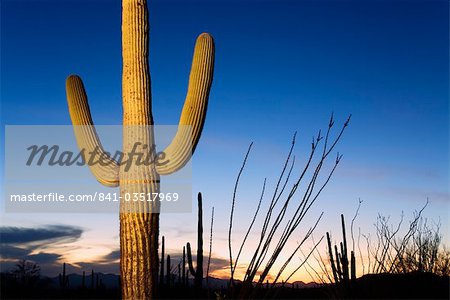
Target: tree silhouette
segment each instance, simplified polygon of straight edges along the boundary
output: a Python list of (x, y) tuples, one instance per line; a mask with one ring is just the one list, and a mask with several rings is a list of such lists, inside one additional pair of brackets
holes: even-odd
[(19, 284), (23, 285), (24, 286), (31, 286), (35, 285), (38, 280), (40, 276), (40, 268), (36, 263), (22, 259), (17, 263), (15, 267), (11, 272)]

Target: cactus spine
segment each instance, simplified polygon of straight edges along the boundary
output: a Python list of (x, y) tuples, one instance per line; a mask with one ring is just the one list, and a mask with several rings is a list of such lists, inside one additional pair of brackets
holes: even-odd
[[(94, 128), (85, 90), (81, 78), (75, 75), (69, 76), (66, 82), (66, 88), (69, 110), (73, 125), (84, 125), (73, 127), (79, 148), (89, 152), (97, 148), (98, 156), (109, 163), (90, 166), (91, 171), (99, 182), (107, 186), (120, 186), (122, 196), (129, 193), (159, 193), (159, 176), (173, 173), (180, 169), (187, 163), (199, 140), (204, 123), (210, 89), (212, 82), (214, 63), (214, 39), (205, 32), (198, 37), (194, 52), (186, 99), (181, 115), (179, 124), (189, 125), (191, 134), (186, 134), (186, 130), (181, 126), (170, 145), (164, 151), (168, 164), (155, 166), (133, 166), (127, 171), (124, 165), (119, 166), (103, 149)], [(123, 67), (122, 74), (123, 130), (123, 153), (130, 153), (136, 143), (141, 143), (137, 150), (142, 153), (155, 144), (153, 130), (130, 129), (130, 125), (145, 126), (154, 124), (151, 106), (151, 97), (148, 55), (148, 37), (149, 29), (147, 0), (122, 0), (122, 49)], [(155, 297), (158, 278), (159, 261), (158, 252), (159, 218), (158, 204), (144, 203), (134, 203), (122, 201), (120, 211), (121, 279), (123, 299), (149, 299)]]
[(203, 272), (203, 232), (202, 209), (202, 197), (201, 193), (198, 193), (198, 218), (197, 241), (197, 258), (196, 269), (194, 269), (192, 260), (191, 247), (189, 242), (186, 246), (187, 250), (187, 253), (189, 269), (190, 272), (194, 278), (195, 288), (202, 288)]
[(343, 238), (343, 240), (340, 244), (340, 253), (337, 246), (338, 245), (334, 245), (334, 257), (333, 254), (333, 249), (331, 245), (331, 238), (329, 232), (326, 233), (328, 250), (329, 257), (334, 280), (335, 283), (341, 283), (345, 285), (349, 286), (350, 282), (356, 280), (356, 262), (355, 258), (354, 251), (351, 251), (351, 255), (350, 270), (349, 269), (349, 265), (347, 243), (345, 225), (344, 216), (345, 215), (341, 214), (341, 223)]

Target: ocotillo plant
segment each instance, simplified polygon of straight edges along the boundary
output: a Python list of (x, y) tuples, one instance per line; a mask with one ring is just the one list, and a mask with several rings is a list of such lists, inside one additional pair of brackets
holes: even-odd
[(190, 243), (188, 242), (186, 246), (187, 250), (188, 263), (190, 272), (194, 278), (195, 288), (202, 288), (203, 272), (203, 232), (202, 209), (202, 197), (201, 193), (198, 193), (198, 218), (197, 241), (197, 257), (196, 270), (193, 266), (192, 257)]
[[(257, 230), (259, 231), (256, 241), (256, 245), (252, 250), (253, 255), (246, 267), (245, 274), (239, 289), (234, 288), (234, 274), (239, 264), (239, 259), (243, 251), (261, 207), (262, 201), (265, 195), (266, 178), (264, 181), (260, 197), (253, 217), (242, 241), (236, 256), (233, 255), (232, 237), (234, 216), (240, 178), (245, 167), (252, 145), (250, 145), (236, 179), (232, 197), (228, 237), (228, 241), (230, 268), (230, 285), (229, 298), (255, 298), (269, 274), (275, 274), (271, 285), (274, 287), (290, 263), (307, 239), (309, 239), (320, 221), (322, 213), (317, 219), (313, 226), (311, 226), (297, 246), (285, 259), (283, 264), (280, 260), (288, 242), (293, 238), (296, 231), (304, 220), (305, 216), (310, 210), (311, 206), (316, 202), (329, 181), (343, 156), (338, 153), (333, 165), (328, 169), (326, 178), (320, 183), (320, 175), (330, 155), (334, 150), (350, 121), (350, 116), (346, 121), (337, 135), (333, 138), (331, 133), (334, 125), (333, 115), (330, 120), (326, 133), (323, 137), (320, 130), (318, 135), (313, 138), (309, 157), (296, 178), (290, 188), (285, 189), (290, 181), (290, 177), (295, 164), (295, 159), (291, 156), (295, 143), (295, 134), (288, 154), (271, 196), (263, 223)], [(286, 282), (303, 266), (304, 261), (285, 278)], [(277, 273), (275, 269), (277, 262), (282, 263)], [(294, 201), (295, 207), (289, 206)], [(310, 171), (313, 176), (307, 176)], [(299, 196), (300, 200), (296, 200)]]
[[(91, 165), (90, 169), (100, 183), (106, 186), (120, 186), (121, 199), (126, 199), (126, 195), (159, 193), (160, 175), (170, 174), (180, 169), (187, 163), (199, 140), (204, 123), (210, 89), (212, 82), (214, 63), (214, 39), (205, 32), (198, 37), (195, 47), (187, 94), (179, 122), (180, 126), (172, 142), (164, 151), (166, 164), (160, 165), (153, 164), (149, 166), (135, 164), (138, 158), (134, 157), (132, 167), (127, 169), (125, 164), (118, 164), (105, 152), (94, 128), (85, 90), (81, 78), (75, 75), (69, 76), (66, 82), (67, 97), (71, 119), (74, 126), (78, 146), (87, 153), (95, 152), (104, 163)], [(148, 153), (155, 143), (153, 130), (148, 128), (130, 132), (130, 127), (136, 126), (140, 127), (154, 124), (152, 111), (148, 54), (149, 26), (147, 0), (122, 0), (122, 62), (123, 140), (122, 153), (127, 154), (133, 152)], [(135, 203), (122, 200), (120, 204), (120, 230), (122, 297), (126, 299), (146, 299), (155, 297), (158, 278), (159, 261), (158, 252), (159, 218), (159, 201)], [(191, 134), (186, 134), (184, 125), (189, 125)], [(155, 152), (150, 155), (155, 159)]]
[(341, 222), (343, 238), (343, 242), (340, 242), (340, 253), (336, 244), (334, 247), (334, 257), (333, 254), (333, 249), (331, 245), (331, 238), (329, 232), (326, 233), (327, 238), (328, 252), (333, 276), (335, 283), (342, 283), (346, 285), (350, 284), (350, 278), (353, 282), (356, 278), (356, 262), (355, 258), (354, 251), (351, 251), (350, 274), (349, 271), (349, 265), (346, 234), (344, 216), (345, 215), (341, 214)]
[(207, 288), (209, 288), (209, 275), (211, 259), (213, 242), (213, 234), (214, 216), (214, 207), (212, 207), (211, 222), (210, 229), (209, 248), (208, 260), (207, 265), (206, 280)]
[(82, 276), (82, 287), (84, 290), (85, 286), (85, 271), (83, 271)]

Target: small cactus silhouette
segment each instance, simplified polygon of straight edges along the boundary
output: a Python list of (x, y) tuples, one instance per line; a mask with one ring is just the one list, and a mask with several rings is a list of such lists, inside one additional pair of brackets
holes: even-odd
[(166, 278), (166, 282), (167, 286), (170, 286), (171, 282), (171, 259), (170, 255), (167, 255), (167, 267)]
[(340, 253), (337, 246), (338, 245), (334, 245), (334, 257), (333, 254), (333, 249), (331, 245), (331, 239), (329, 231), (326, 233), (328, 250), (329, 257), (333, 276), (335, 283), (341, 283), (349, 287), (351, 280), (353, 283), (356, 279), (356, 262), (355, 258), (354, 251), (351, 251), (350, 272), (349, 269), (349, 264), (348, 255), (346, 234), (344, 216), (345, 215), (341, 214), (341, 224), (342, 228), (343, 240), (340, 244)]
[(164, 264), (165, 258), (165, 238), (166, 237), (162, 236), (161, 243), (161, 258), (160, 279), (160, 283), (161, 285), (164, 284), (164, 270), (165, 262)]
[(182, 281), (183, 285), (186, 285), (187, 278), (186, 269), (186, 248), (187, 247), (183, 246), (183, 250), (182, 267)]
[(67, 275), (66, 274), (66, 263), (63, 263), (63, 272), (59, 274), (59, 283), (61, 288), (63, 289), (67, 288), (69, 283), (69, 279)]
[(82, 276), (82, 289), (86, 288), (85, 287), (85, 271), (83, 271)]
[(94, 289), (94, 270), (91, 270), (91, 289)]
[(186, 246), (187, 250), (188, 263), (190, 272), (194, 278), (195, 288), (202, 288), (203, 274), (203, 236), (202, 201), (202, 194), (198, 192), (198, 219), (197, 242), (197, 257), (196, 270), (193, 266), (191, 248), (189, 241)]

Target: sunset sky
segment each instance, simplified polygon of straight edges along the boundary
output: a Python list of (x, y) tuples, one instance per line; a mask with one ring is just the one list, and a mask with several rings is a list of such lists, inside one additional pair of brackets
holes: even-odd
[[(149, 1), (150, 25), (150, 63), (153, 99), (153, 115), (157, 124), (177, 124), (184, 100), (195, 38), (203, 31), (214, 35), (216, 46), (215, 73), (204, 130), (192, 162), (193, 213), (161, 215), (161, 234), (166, 236), (166, 251), (177, 256), (186, 242), (196, 243), (196, 193), (203, 192), (205, 240), (207, 246), (211, 208), (216, 207), (213, 251), (215, 276), (227, 276), (227, 231), (234, 181), (248, 146), (253, 141), (254, 147), (242, 176), (237, 197), (233, 244), (235, 253), (256, 208), (263, 180), (267, 177), (267, 193), (272, 192), (290, 146), (293, 134), (297, 131), (297, 175), (308, 155), (312, 136), (327, 127), (330, 114), (334, 112), (337, 130), (351, 113), (353, 118), (336, 150), (344, 155), (335, 175), (288, 246), (294, 248), (322, 211), (324, 216), (314, 235), (316, 241), (329, 230), (340, 240), (339, 219), (342, 212), (350, 222), (360, 198), (363, 202), (355, 225), (363, 232), (373, 234), (377, 214), (390, 215), (395, 223), (403, 211), (407, 220), (430, 199), (424, 215), (441, 224), (444, 243), (450, 243), (449, 207), (449, 12), (448, 1), (195, 1)], [(65, 78), (71, 74), (81, 75), (86, 87), (95, 124), (122, 124), (121, 85), (121, 5), (119, 0), (1, 0), (1, 129), (8, 125), (71, 125), (65, 94)], [(117, 214), (10, 214), (1, 209), (0, 254), (3, 261), (18, 258), (27, 258), (39, 262), (44, 274), (55, 275), (63, 262), (71, 263), (70, 273), (92, 268), (105, 272), (117, 272), (119, 222)], [(245, 265), (255, 244), (251, 237), (241, 262)], [(308, 274), (301, 270), (294, 279), (310, 281)], [(4, 134), (2, 134), (1, 161), (4, 170)], [(301, 263), (298, 257), (291, 266)], [(256, 228), (262, 224), (258, 218)]]

